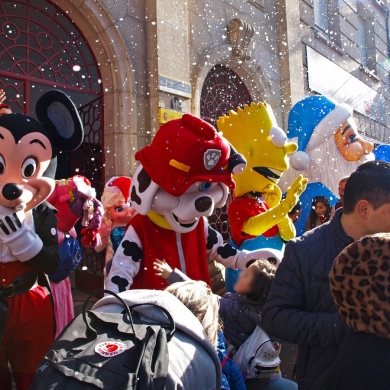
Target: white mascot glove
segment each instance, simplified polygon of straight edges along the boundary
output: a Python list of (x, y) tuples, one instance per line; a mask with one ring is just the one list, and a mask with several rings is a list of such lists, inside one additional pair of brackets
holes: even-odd
[(35, 231), (26, 224), (24, 210), (25, 206), (21, 206), (15, 209), (8, 208), (0, 205), (0, 241), (10, 249), (12, 253), (19, 261), (24, 262), (30, 260), (40, 252), (43, 246), (41, 239), (36, 235)]
[(266, 260), (270, 259), (270, 262), (274, 263), (276, 262), (275, 266), (278, 267), (283, 257), (283, 252), (275, 249), (267, 248), (263, 248), (265, 249), (260, 249), (252, 251), (242, 250), (239, 252), (236, 265), (238, 269), (242, 270), (246, 268), (249, 261), (254, 260)]

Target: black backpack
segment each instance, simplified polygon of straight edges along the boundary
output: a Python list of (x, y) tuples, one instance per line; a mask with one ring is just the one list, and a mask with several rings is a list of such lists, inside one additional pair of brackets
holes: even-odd
[[(141, 304), (129, 306), (116, 294), (107, 290), (99, 290), (90, 295), (83, 305), (82, 313), (69, 324), (55, 341), (47, 352), (38, 369), (30, 390), (90, 390), (94, 389), (115, 390), (154, 390), (165, 389), (169, 361), (167, 344), (175, 332), (175, 323), (167, 310), (154, 304), (150, 304), (157, 307), (164, 312), (170, 323), (168, 335), (164, 325), (143, 321), (132, 309), (138, 306), (144, 306), (149, 304)], [(125, 308), (121, 314), (116, 314), (86, 311), (87, 304), (92, 296), (102, 292), (115, 296)]]

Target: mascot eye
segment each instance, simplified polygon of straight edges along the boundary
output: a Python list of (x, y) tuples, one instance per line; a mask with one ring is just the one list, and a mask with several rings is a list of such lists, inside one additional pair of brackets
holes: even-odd
[(269, 132), (269, 135), (273, 144), (278, 147), (284, 147), (287, 141), (287, 137), (283, 130), (278, 127), (272, 127)]
[(5, 161), (2, 155), (0, 155), (0, 175), (4, 173), (5, 171), (5, 165), (6, 167)]
[(353, 143), (358, 141), (358, 136), (354, 133), (350, 135), (349, 134), (347, 142), (348, 144)]
[(212, 187), (212, 183), (208, 182), (202, 182), (204, 183), (200, 183), (198, 189), (199, 187), (199, 191), (206, 191), (210, 189)]
[(123, 211), (123, 207), (116, 207), (115, 210), (117, 212), (122, 212)]
[(22, 165), (22, 170), (21, 168), (22, 176), (26, 178), (30, 178), (35, 172), (37, 167), (37, 163), (36, 159), (32, 157), (28, 157), (24, 162)]

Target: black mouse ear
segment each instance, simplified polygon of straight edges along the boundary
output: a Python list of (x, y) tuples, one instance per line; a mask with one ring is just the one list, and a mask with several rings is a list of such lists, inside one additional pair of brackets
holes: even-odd
[(43, 94), (39, 99), (36, 105), (36, 114), (39, 122), (49, 130), (55, 147), (59, 150), (66, 151), (71, 151), (77, 149), (84, 139), (84, 133), (82, 121), (74, 104), (66, 94), (60, 91), (52, 90)]

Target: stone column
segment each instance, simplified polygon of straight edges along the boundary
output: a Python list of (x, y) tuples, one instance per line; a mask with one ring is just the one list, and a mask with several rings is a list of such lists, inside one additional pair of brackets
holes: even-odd
[(189, 72), (188, 35), (188, 24), (187, 3), (180, 0), (145, 0), (146, 10), (145, 14), (147, 23), (146, 27), (147, 41), (147, 58), (149, 81), (149, 92), (151, 127), (150, 131), (152, 135), (159, 129), (159, 107), (171, 108), (171, 101), (175, 96), (182, 101), (184, 111), (190, 112), (191, 86)]
[(277, 14), (277, 26), (278, 46), (280, 70), (281, 79), (280, 83), (282, 106), (284, 112), (285, 128), (287, 123), (287, 116), (290, 110), (295, 103), (304, 97), (304, 84), (301, 41), (300, 26), (300, 19), (299, 0), (276, 0), (275, 5)]

